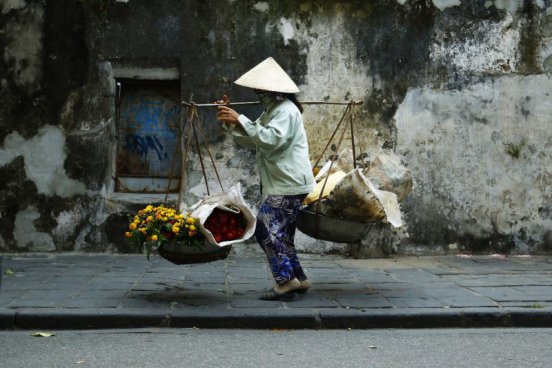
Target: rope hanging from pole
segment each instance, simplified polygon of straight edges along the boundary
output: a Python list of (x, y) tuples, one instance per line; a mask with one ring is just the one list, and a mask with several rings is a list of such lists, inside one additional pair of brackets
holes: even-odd
[[(192, 102), (192, 96), (189, 103), (186, 103), (187, 109), (187, 131), (185, 135), (186, 139), (186, 146), (183, 152), (184, 155), (182, 163), (180, 183), (178, 192), (177, 207), (180, 206), (182, 199), (182, 191), (187, 178), (187, 170), (192, 137), (193, 136), (195, 145), (199, 158), (203, 176), (205, 181), (207, 195), (210, 195), (209, 182), (204, 162), (197, 130), (199, 130), (203, 140), (204, 145), (216, 175), (216, 177), (222, 191), (225, 191), (221, 180), (213, 157), (209, 148), (208, 141), (205, 133), (200, 124), (196, 124), (199, 120), (199, 115), (197, 109), (198, 105)], [(165, 203), (166, 203), (170, 189), (171, 180), (175, 165), (177, 149), (176, 148), (172, 158), (169, 180), (165, 197)], [(182, 126), (182, 119), (178, 130), (179, 138), (179, 146), (183, 146), (184, 130)]]
[[(333, 138), (339, 129), (347, 114), (351, 112), (352, 106), (350, 103), (345, 110), (332, 136), (328, 141), (326, 147), (320, 156), (315, 167), (321, 159), (325, 151), (331, 142)], [(322, 197), (327, 183), (330, 176), (331, 170), (335, 161), (335, 160), (330, 161), (330, 166), (328, 170), (328, 174), (325, 179), (323, 185), (321, 189), (319, 198), (317, 202), (315, 214), (318, 216)], [(341, 145), (346, 131), (347, 126), (345, 124), (339, 139), (336, 148), (338, 152)], [(318, 221), (317, 223), (317, 233), (318, 231)]]
[[(186, 111), (187, 119), (187, 130), (185, 135), (182, 118), (178, 130), (180, 151), (183, 153), (183, 157), (180, 181), (178, 192), (177, 207), (180, 206), (182, 198), (182, 190), (187, 179), (187, 169), (192, 137), (193, 136), (206, 186), (207, 194), (210, 195), (208, 179), (202, 154), (199, 140), (197, 130), (201, 133), (204, 144), (216, 175), (217, 180), (223, 192), (224, 190), (214, 159), (209, 149), (208, 142), (204, 131), (200, 123), (196, 131), (196, 123), (199, 119), (197, 108), (202, 107), (217, 107), (221, 105), (217, 103), (210, 103), (198, 104), (193, 101), (193, 94), (188, 102), (182, 100), (181, 105), (187, 107)], [(345, 111), (322, 152), (314, 165), (315, 168), (320, 162), (324, 154), (340, 128), (348, 113), (349, 113), (351, 137), (353, 150), (354, 167), (356, 168), (356, 155), (353, 120), (355, 119), (354, 112), (354, 106), (362, 105), (364, 101), (350, 101), (346, 102), (324, 101), (301, 101), (301, 105), (346, 105)], [(167, 189), (165, 197), (165, 204), (167, 200), (178, 149), (175, 149), (172, 159)], [(248, 102), (233, 102), (231, 106), (257, 105), (262, 104), (258, 101), (252, 101)], [(337, 150), (338, 150), (343, 140), (346, 129), (346, 125), (338, 141)], [(321, 193), (322, 194), (327, 182), (326, 177)], [(184, 136), (186, 139), (186, 147), (182, 150), (184, 142)], [(318, 215), (320, 200), (315, 211)], [(333, 164), (333, 160), (330, 165), (330, 171)]]

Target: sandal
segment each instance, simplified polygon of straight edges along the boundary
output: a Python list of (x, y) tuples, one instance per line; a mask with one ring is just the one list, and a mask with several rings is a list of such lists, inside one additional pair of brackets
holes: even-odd
[(275, 289), (271, 288), (264, 291), (259, 297), (260, 300), (265, 300), (274, 301), (279, 300), (288, 301), (293, 299), (297, 296), (295, 290), (287, 292), (281, 293), (277, 292)]
[(297, 291), (297, 293), (304, 294), (306, 294), (308, 290), (312, 285), (312, 284), (308, 279), (304, 279), (306, 280), (300, 281), (300, 287)]

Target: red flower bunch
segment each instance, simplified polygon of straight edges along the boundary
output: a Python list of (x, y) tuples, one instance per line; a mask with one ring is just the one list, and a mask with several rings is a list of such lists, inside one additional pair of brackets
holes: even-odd
[(203, 227), (212, 233), (214, 238), (217, 243), (224, 241), (239, 239), (243, 237), (245, 232), (245, 220), (243, 214), (225, 211), (216, 207), (206, 220)]

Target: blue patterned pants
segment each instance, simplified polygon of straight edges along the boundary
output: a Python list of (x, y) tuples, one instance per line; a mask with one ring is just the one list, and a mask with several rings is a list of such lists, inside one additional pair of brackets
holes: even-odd
[(255, 236), (266, 255), (274, 278), (277, 283), (281, 284), (291, 280), (297, 278), (301, 281), (307, 278), (299, 262), (295, 248), (294, 240), (296, 228), (296, 220), (302, 202), (306, 194), (300, 195), (269, 195), (260, 207), (257, 217)]

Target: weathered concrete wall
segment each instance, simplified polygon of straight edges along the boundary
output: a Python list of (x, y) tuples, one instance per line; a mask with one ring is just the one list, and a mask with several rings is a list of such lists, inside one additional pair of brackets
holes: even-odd
[(414, 194), (402, 206), (408, 213), (411, 245), (440, 245), (439, 251), (462, 249), (503, 252), (534, 252), (551, 249), (550, 236), (552, 221), (550, 209), (551, 160), (550, 107), (549, 47), (550, 7), (543, 1), (489, 1), (484, 3), (480, 15), (489, 15), (474, 20), (451, 9), (438, 15), (435, 24), (438, 30), (429, 49), (430, 67), (435, 73), (444, 72), (443, 76), (425, 85), (411, 87), (399, 106), (394, 118), (397, 133), (396, 150), (412, 170), (417, 182)]
[[(552, 251), (551, 164), (550, 103), (552, 60), (552, 5), (546, 0), (484, 0), (274, 1), (117, 0), (75, 1), (10, 0), (2, 2), (0, 43), (5, 47), (0, 63), (2, 93), (0, 99), (0, 249), (9, 251), (92, 250), (136, 251), (121, 236), (127, 213), (154, 199), (150, 195), (131, 199), (114, 196), (112, 179), (115, 143), (115, 70), (178, 70), (183, 100), (193, 93), (195, 101), (211, 101), (226, 93), (235, 101), (254, 99), (252, 92), (232, 84), (234, 79), (269, 55), (275, 57), (301, 87), (300, 100), (365, 100), (356, 117), (356, 142), (368, 161), (384, 148), (394, 150), (411, 170), (416, 182), (413, 193), (402, 204), (407, 226), (399, 231), (377, 225), (360, 245), (349, 246), (315, 241), (299, 233), (298, 242), (301, 250), (349, 252), (356, 256), (380, 256), (390, 253), (441, 253), (458, 250), (528, 252)], [(255, 206), (259, 199), (253, 152), (236, 147), (220, 128), (211, 109), (200, 111), (225, 187), (239, 180), (249, 201)], [(307, 107), (304, 113), (313, 162), (321, 153), (343, 111), (343, 107)], [(188, 170), (187, 204), (206, 194), (195, 155)], [(251, 107), (241, 111), (254, 117), (260, 110)], [(213, 191), (217, 189), (213, 173), (209, 173)], [(342, 148), (351, 146), (348, 135)], [(326, 152), (324, 159), (336, 152)]]
[[(411, 89), (395, 115), (398, 132), (397, 150), (416, 174), (417, 188), (405, 206), (412, 215), (410, 234), (421, 243), (457, 243), (479, 250), (492, 249), (503, 252), (514, 251), (527, 252), (539, 244), (551, 225), (550, 208), (552, 172), (550, 168), (551, 141), (549, 112), (552, 87), (551, 78), (545, 75), (529, 76), (505, 76), (488, 79), (457, 91), (438, 91), (422, 88)], [(466, 122), (460, 117), (469, 117)]]

